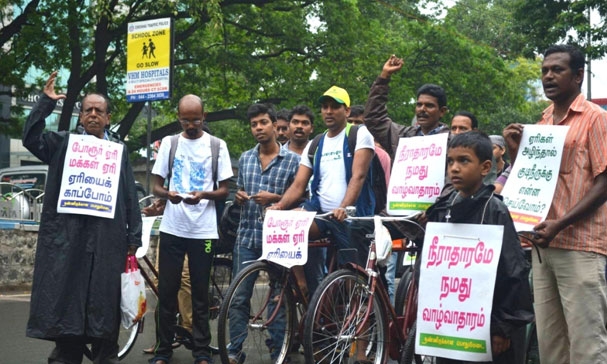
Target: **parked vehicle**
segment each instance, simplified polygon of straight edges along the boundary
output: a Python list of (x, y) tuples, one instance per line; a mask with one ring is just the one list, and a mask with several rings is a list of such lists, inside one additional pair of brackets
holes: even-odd
[(0, 169), (0, 218), (5, 219), (28, 220), (38, 220), (42, 209), (42, 200), (49, 167), (45, 165), (32, 165), (30, 166), (23, 166)]
[[(28, 166), (23, 166), (0, 169), (0, 219), (32, 220), (39, 221), (43, 200), (44, 193), (48, 172), (48, 165), (30, 165)], [(148, 194), (141, 183), (136, 182), (137, 195), (136, 197), (139, 201)]]

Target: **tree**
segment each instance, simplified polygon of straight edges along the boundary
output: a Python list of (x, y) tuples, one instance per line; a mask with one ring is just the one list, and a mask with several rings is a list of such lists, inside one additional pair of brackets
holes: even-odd
[[(178, 99), (185, 94), (192, 93), (203, 96), (206, 111), (231, 120), (218, 124), (211, 122), (209, 127), (219, 136), (230, 141), (230, 149), (233, 156), (253, 145), (243, 111), (253, 102), (268, 101), (285, 108), (304, 103), (316, 109), (318, 97), (334, 83), (348, 89), (354, 103), (364, 103), (370, 86), (387, 58), (394, 53), (406, 59), (406, 67), (393, 79), (389, 111), (394, 120), (408, 123), (413, 118), (415, 90), (424, 83), (437, 83), (446, 88), (451, 109), (466, 108), (486, 117), (501, 107), (517, 110), (524, 110), (526, 80), (513, 64), (493, 48), (463, 35), (451, 25), (420, 14), (415, 1), (368, 2), (360, 1), (216, 0), (201, 2), (190, 0), (179, 2), (162, 0), (151, 3), (134, 0), (106, 0), (94, 2), (93, 7), (74, 0), (47, 0), (38, 5), (37, 12), (29, 15), (25, 27), (11, 38), (12, 49), (0, 55), (0, 66), (8, 59), (16, 67), (0, 75), (0, 84), (6, 84), (9, 75), (23, 74), (33, 68), (39, 70), (41, 78), (30, 83), (38, 87), (50, 71), (63, 67), (69, 76), (60, 80), (68, 95), (64, 108), (70, 110), (83, 93), (93, 91), (108, 93), (115, 105), (112, 118), (123, 138), (128, 134), (129, 150), (136, 150), (145, 144), (146, 115), (141, 115), (143, 103), (127, 104), (124, 95), (127, 23), (146, 17), (173, 17), (175, 26), (175, 58), (173, 98), (167, 101), (154, 102), (154, 139), (177, 130), (175, 111)], [(61, 129), (68, 128), (70, 112), (65, 110), (61, 120)], [(26, 92), (27, 86), (13, 82), (16, 92)]]
[[(516, 19), (515, 30), (524, 35), (525, 42), (520, 45), (522, 52), (532, 59), (536, 54), (540, 54), (549, 46), (555, 43), (564, 42), (578, 45), (584, 50), (590, 59), (597, 59), (607, 54), (607, 27), (605, 21), (607, 17), (607, 3), (603, 0), (580, 0), (576, 1), (562, 0), (516, 0), (514, 19)], [(590, 25), (589, 10), (595, 10), (600, 18), (595, 25)]]

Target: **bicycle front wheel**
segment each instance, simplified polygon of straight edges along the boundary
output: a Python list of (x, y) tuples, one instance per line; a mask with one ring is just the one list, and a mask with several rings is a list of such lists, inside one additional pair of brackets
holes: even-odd
[(252, 263), (241, 271), (233, 280), (222, 303), (218, 319), (218, 348), (222, 363), (228, 363), (230, 357), (240, 360), (246, 360), (251, 363), (283, 363), (288, 357), (291, 339), (294, 331), (296, 316), (294, 300), (289, 280), (289, 271), (262, 261)]
[(357, 360), (371, 361), (376, 364), (382, 364), (386, 362), (388, 357), (388, 325), (385, 302), (382, 302), (379, 295), (370, 295), (368, 291), (367, 277), (358, 272), (342, 269), (330, 274), (323, 280), (312, 298), (306, 315), (303, 340), (306, 363), (329, 363), (333, 364), (353, 362)]

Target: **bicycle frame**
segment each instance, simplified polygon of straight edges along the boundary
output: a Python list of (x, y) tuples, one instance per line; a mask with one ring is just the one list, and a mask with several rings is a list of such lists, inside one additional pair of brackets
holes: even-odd
[[(393, 359), (399, 359), (401, 347), (407, 339), (409, 331), (416, 319), (417, 309), (418, 288), (415, 279), (415, 264), (413, 270), (413, 275), (407, 294), (406, 305), (403, 316), (398, 316), (393, 306), (389, 304), (384, 306), (384, 310), (391, 319), (388, 325), (390, 336), (397, 340), (390, 340), (388, 350), (389, 356)], [(369, 247), (369, 252), (365, 269), (360, 266), (352, 262), (345, 264), (348, 269), (358, 272), (367, 277), (368, 295), (368, 307), (362, 320), (357, 326), (353, 336), (359, 336), (367, 325), (372, 308), (374, 304), (380, 304), (383, 302), (390, 302), (388, 292), (382, 280), (378, 278), (380, 274), (377, 268), (377, 262), (376, 243), (373, 238)], [(344, 328), (349, 326), (356, 319), (355, 314), (356, 310), (353, 310), (353, 314), (347, 318), (343, 326)], [(417, 252), (420, 250), (416, 247), (404, 247), (395, 251)], [(349, 218), (352, 219), (369, 219), (367, 218)], [(396, 220), (399, 218), (387, 218), (391, 220)], [(381, 299), (377, 302), (378, 295)]]
[[(395, 309), (392, 305), (386, 305), (385, 310), (391, 319), (388, 325), (390, 336), (396, 338), (396, 340), (391, 340), (389, 344), (388, 351), (391, 358), (397, 360), (400, 356), (400, 348), (407, 338), (409, 329), (415, 321), (417, 310), (417, 285), (414, 278), (412, 279), (410, 288), (407, 292), (407, 302), (403, 316), (397, 316)], [(378, 304), (376, 297), (381, 296), (380, 302), (390, 302), (388, 292), (383, 282), (379, 277), (379, 273), (376, 269), (377, 265), (377, 259), (375, 246), (375, 242), (372, 241), (369, 248), (369, 256), (367, 260), (367, 265), (364, 269), (360, 266), (350, 262), (345, 265), (350, 269), (359, 272), (367, 277), (369, 298), (369, 309), (366, 310), (365, 315), (355, 332), (354, 336), (359, 336), (364, 329), (374, 304)], [(397, 251), (417, 251), (418, 247), (400, 249)], [(354, 321), (355, 317), (350, 316), (344, 324), (346, 328), (349, 323)]]
[[(286, 268), (271, 261), (263, 260), (272, 267), (281, 272), (280, 282), (275, 282), (281, 284), (281, 290), (276, 303), (275, 308), (266, 321), (267, 321), (267, 325), (271, 324), (279, 313), (279, 309), (283, 303), (286, 289), (291, 289), (298, 307), (299, 314), (303, 317), (306, 310), (309, 304), (309, 299), (308, 299), (299, 285), (291, 269)], [(255, 321), (263, 316), (264, 311), (266, 310), (272, 298), (272, 291), (268, 290), (268, 295), (264, 301), (264, 305), (253, 315), (251, 321)], [(317, 248), (333, 248), (333, 244), (326, 239), (322, 239), (320, 240), (309, 243), (308, 247)], [(336, 265), (336, 254), (330, 254), (331, 258), (329, 265), (333, 270)], [(298, 325), (298, 331), (300, 335), (303, 328), (301, 321)]]

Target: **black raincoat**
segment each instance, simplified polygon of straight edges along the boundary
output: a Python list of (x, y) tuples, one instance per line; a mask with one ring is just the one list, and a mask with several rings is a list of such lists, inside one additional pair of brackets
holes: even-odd
[(494, 359), (494, 363), (506, 363), (511, 364), (522, 363), (524, 359), (524, 326), (533, 321), (534, 317), (529, 280), (530, 265), (525, 258), (518, 236), (508, 210), (500, 195), (494, 195), (494, 185), (484, 185), (479, 191), (472, 196), (467, 198), (456, 197), (456, 191), (446, 196), (441, 197), (426, 212), (428, 221), (437, 222), (446, 222), (446, 215), (450, 214), (449, 222), (454, 223), (501, 225), (505, 227), (500, 258), (498, 263), (491, 318), (491, 334), (512, 339), (511, 348), (501, 355)]
[(121, 274), (124, 270), (128, 246), (141, 246), (141, 216), (135, 188), (135, 182), (126, 147), (123, 151), (115, 215), (113, 219), (73, 214), (57, 213), (57, 204), (69, 136), (69, 132), (43, 132), (46, 119), (57, 103), (43, 94), (31, 111), (24, 128), (23, 145), (49, 167), (36, 252), (30, 312), (26, 335), (33, 338), (52, 339), (68, 336), (82, 336), (92, 338), (115, 339), (120, 319)]

